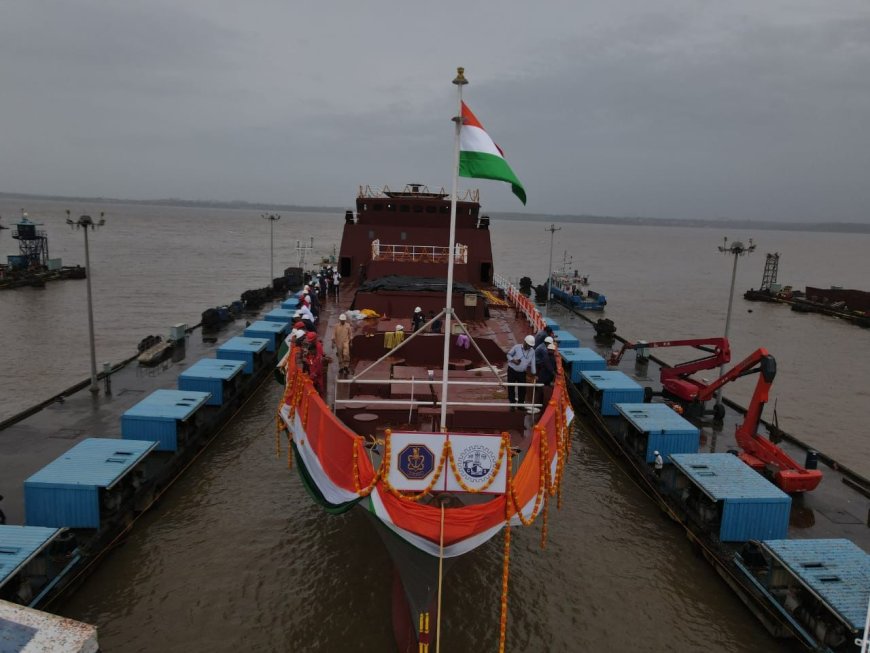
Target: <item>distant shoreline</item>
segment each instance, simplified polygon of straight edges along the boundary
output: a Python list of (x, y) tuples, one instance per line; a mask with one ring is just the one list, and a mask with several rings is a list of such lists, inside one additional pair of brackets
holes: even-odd
[[(740, 219), (685, 219), (632, 216), (628, 217), (552, 214), (547, 215), (507, 212), (489, 212), (490, 217), (506, 220), (611, 225), (627, 227), (645, 226), (660, 227), (725, 229), (732, 230), (765, 230), (870, 234), (870, 224), (835, 222), (815, 222), (811, 223), (793, 222), (759, 221)], [(171, 206), (185, 208), (201, 208), (343, 214), (347, 207), (334, 207), (263, 203), (240, 201), (187, 200), (172, 198), (143, 200), (97, 197), (81, 197), (0, 192), (0, 199), (83, 202), (98, 204), (125, 204), (151, 206)]]

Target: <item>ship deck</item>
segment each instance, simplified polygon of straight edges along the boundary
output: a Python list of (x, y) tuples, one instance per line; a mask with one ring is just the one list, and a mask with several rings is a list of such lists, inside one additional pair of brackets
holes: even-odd
[[(325, 354), (332, 358), (328, 367), (325, 400), (346, 425), (376, 444), (383, 441), (386, 429), (432, 432), (440, 431), (440, 404), (442, 389), (442, 364), (419, 365), (420, 349), (440, 361), (443, 355), (443, 333), (419, 333), (414, 340), (422, 340), (415, 355), (406, 357), (401, 349), (379, 362), (377, 357), (385, 356), (390, 350), (380, 346), (385, 334), (393, 333), (398, 325), (402, 325), (407, 339), (413, 334), (411, 317), (383, 317), (360, 320), (353, 324), (354, 335), (374, 340), (375, 347), (366, 343), (363, 354), (357, 355), (359, 341), (354, 343), (350, 379), (357, 375), (368, 383), (351, 386), (339, 380), (335, 351), (331, 343), (332, 334), (341, 313), (349, 311), (358, 285), (344, 280), (341, 285), (340, 301), (322, 300), (317, 331), (324, 344)], [(492, 385), (450, 385), (447, 415), (448, 427), (456, 433), (509, 433), (515, 453), (523, 453), (531, 439), (531, 430), (542, 410), (510, 410), (506, 388)], [(490, 342), (487, 360), (501, 373), (498, 378), (470, 346), (467, 355), (451, 350), (448, 372), (449, 383), (495, 383), (506, 380), (504, 370), (507, 351), (527, 335), (534, 334), (525, 317), (512, 307), (489, 304), (489, 316), (485, 321), (464, 323), (476, 343)], [(526, 403), (541, 403), (541, 388), (527, 388)], [(495, 288), (486, 285), (481, 291), (495, 292)], [(486, 404), (473, 406), (456, 405), (464, 403)], [(376, 458), (380, 452), (375, 445), (373, 454)]]

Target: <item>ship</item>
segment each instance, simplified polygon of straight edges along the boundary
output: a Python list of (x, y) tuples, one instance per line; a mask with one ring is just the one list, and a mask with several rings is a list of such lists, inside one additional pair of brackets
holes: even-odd
[[(412, 183), (401, 189), (360, 187), (355, 210), (346, 214), (338, 261), (341, 301), (325, 300), (320, 306), (317, 331), (327, 344), (342, 316), (354, 322), (349, 370), (333, 369), (321, 393), (295, 358), (298, 348), (292, 341), (285, 351), (285, 388), (279, 408), (279, 423), (304, 484), (328, 512), (341, 512), (356, 507), (371, 515), (395, 562), (394, 629), (399, 650), (417, 651), (436, 642), (440, 587), (444, 579), (438, 565), (455, 556), (466, 555), (500, 535), (504, 549), (503, 590), (499, 628), (504, 643), (511, 526), (530, 525), (541, 515), (545, 522), (551, 500), (558, 502), (560, 484), (570, 445), (569, 429), (573, 413), (561, 371), (549, 388), (534, 381), (507, 384), (503, 370), (508, 349), (546, 326), (533, 303), (495, 272), (490, 239), (490, 219), (480, 213), (479, 191), (465, 191), (453, 204), (449, 193)], [(447, 243), (451, 211), (456, 213), (454, 245)], [(451, 258), (455, 267), (453, 285), (445, 284)], [(507, 401), (510, 387), (517, 391), (514, 404)], [(412, 317), (425, 315), (416, 331)]]
[[(499, 632), (499, 650), (505, 648), (512, 527), (542, 522), (541, 546), (545, 545), (550, 502), (559, 503), (561, 482), (570, 447), (570, 426), (574, 414), (553, 341), (543, 342), (541, 376), (536, 378), (535, 334), (544, 330), (545, 322), (533, 304), (494, 270), (489, 217), (482, 214), (478, 190), (458, 190), (458, 176), (508, 181), (514, 194), (525, 204), (525, 190), (462, 97), (464, 68), (453, 79), (459, 94), (455, 130), (455, 166), (451, 193), (414, 182), (398, 190), (360, 186), (354, 209), (346, 211), (336, 270), (325, 270), (289, 302), (304, 305), (282, 351), (284, 390), (277, 412), (278, 446), (284, 433), (288, 450), (309, 493), (331, 514), (357, 508), (370, 516), (394, 563), (392, 626), (399, 651), (440, 650), (446, 562), (485, 546), (502, 546), (503, 558), (499, 622), (491, 624)], [(323, 360), (320, 342), (332, 344), (338, 329), (341, 335), (338, 366)], [(332, 297), (325, 288), (340, 277), (339, 291)], [(502, 543), (486, 544), (500, 535)]]
[[(590, 311), (603, 311), (607, 303), (605, 295), (590, 289), (584, 290), (589, 284), (588, 276), (583, 275), (577, 270), (571, 271), (569, 261), (566, 252), (561, 270), (552, 270), (549, 281), (551, 286), (550, 293), (553, 298), (575, 309)], [(547, 293), (545, 283), (543, 292)]]

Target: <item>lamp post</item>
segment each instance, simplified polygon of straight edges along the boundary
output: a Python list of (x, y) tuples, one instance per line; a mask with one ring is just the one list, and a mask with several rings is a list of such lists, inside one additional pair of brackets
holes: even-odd
[[(738, 258), (743, 255), (753, 252), (757, 248), (750, 237), (748, 245), (744, 245), (741, 241), (734, 241), (729, 245), (727, 236), (723, 240), (723, 245), (718, 247), (719, 252), (728, 255), (732, 255), (734, 260), (733, 264), (729, 296), (724, 335), (725, 339), (728, 339), (729, 332)], [(722, 386), (716, 391), (715, 400), (715, 410), (714, 415), (720, 415), (724, 416), (724, 410), (721, 408), (722, 404)], [(719, 374), (720, 379), (724, 372), (724, 363), (720, 365)]]
[(551, 233), (551, 240), (549, 258), (549, 262), (547, 282), (547, 292), (546, 301), (544, 309), (544, 317), (548, 317), (548, 310), (551, 297), (552, 276), (552, 266), (553, 254), (554, 236), (555, 232), (561, 230), (561, 228), (555, 228), (554, 224), (551, 224), (549, 228), (545, 229)]
[(92, 299), (91, 272), (89, 260), (89, 252), (88, 229), (92, 230), (105, 225), (104, 212), (100, 212), (100, 219), (96, 222), (88, 215), (82, 215), (76, 220), (71, 219), (69, 210), (66, 210), (67, 217), (66, 221), (68, 225), (84, 232), (86, 285), (87, 289), (87, 300), (91, 372), (91, 383), (88, 391), (95, 395), (99, 393), (99, 388), (97, 381), (94, 327)]
[(269, 281), (270, 287), (274, 279), (274, 267), (273, 263), (274, 257), (274, 223), (282, 218), (280, 215), (272, 214), (262, 214), (261, 218), (269, 221), (270, 227), (270, 277)]

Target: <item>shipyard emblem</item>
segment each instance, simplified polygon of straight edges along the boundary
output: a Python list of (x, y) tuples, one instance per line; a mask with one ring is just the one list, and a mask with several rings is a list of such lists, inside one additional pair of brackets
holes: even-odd
[(481, 445), (471, 445), (460, 452), (458, 459), (458, 470), (464, 481), (470, 484), (481, 484), (487, 480), (496, 463), (496, 455), (493, 451), (486, 447)]
[(410, 444), (399, 451), (397, 464), (398, 469), (405, 478), (412, 480), (420, 480), (425, 478), (433, 472), (435, 465), (435, 457), (432, 451), (424, 445), (420, 444)]

